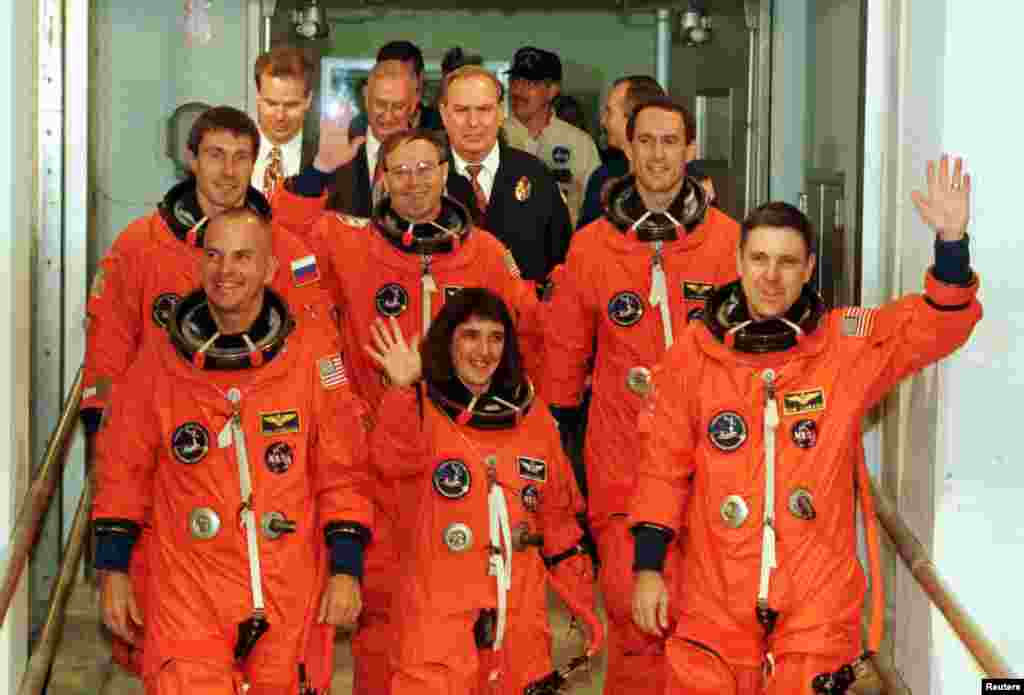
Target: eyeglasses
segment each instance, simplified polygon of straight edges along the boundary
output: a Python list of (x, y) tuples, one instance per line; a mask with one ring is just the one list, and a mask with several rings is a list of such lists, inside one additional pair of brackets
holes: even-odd
[(411, 181), (414, 175), (418, 177), (428, 177), (433, 175), (435, 171), (439, 168), (440, 164), (436, 162), (426, 161), (420, 161), (413, 165), (405, 164), (385, 168), (386, 173), (394, 178), (397, 182), (406, 182)]

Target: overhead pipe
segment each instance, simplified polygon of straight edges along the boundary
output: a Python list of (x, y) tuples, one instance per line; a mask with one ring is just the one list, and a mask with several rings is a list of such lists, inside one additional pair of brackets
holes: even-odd
[(758, 164), (760, 160), (758, 149), (759, 138), (757, 136), (758, 124), (756, 119), (759, 70), (758, 56), (759, 10), (757, 1), (745, 0), (745, 15), (748, 34), (748, 74), (747, 97), (746, 138), (745, 204), (744, 211), (745, 218), (756, 207), (759, 183), (758, 178)]
[(272, 26), (272, 20), (276, 10), (277, 4), (277, 0), (261, 0), (262, 24), (261, 47), (261, 53), (267, 53), (271, 48)]
[(671, 45), (672, 30), (671, 25), (671, 9), (662, 8), (656, 10), (656, 40), (655, 63), (656, 69), (655, 74), (656, 80), (667, 93), (669, 87)]
[(4, 624), (10, 605), (17, 590), (20, 578), (41, 526), (42, 520), (49, 506), (63, 469), (66, 445), (77, 423), (82, 393), (83, 370), (80, 366), (60, 418), (47, 446), (43, 463), (22, 504), (11, 538), (10, 555), (0, 561), (0, 628)]

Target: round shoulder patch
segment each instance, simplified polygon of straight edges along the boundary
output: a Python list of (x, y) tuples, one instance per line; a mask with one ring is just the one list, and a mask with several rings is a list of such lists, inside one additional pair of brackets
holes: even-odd
[(466, 496), (470, 490), (471, 484), (471, 477), (469, 469), (460, 459), (446, 459), (437, 465), (432, 476), (432, 483), (436, 492), (446, 499), (460, 499)]
[(205, 427), (197, 422), (191, 421), (183, 424), (176, 428), (171, 437), (171, 446), (173, 454), (178, 461), (185, 464), (195, 464), (202, 460), (208, 454), (210, 438), (209, 434)]
[(381, 316), (392, 317), (397, 316), (404, 312), (409, 303), (409, 297), (407, 291), (400, 284), (394, 283), (390, 283), (381, 287), (375, 294), (375, 305), (378, 312)]
[(733, 411), (723, 411), (714, 416), (708, 425), (708, 436), (713, 445), (720, 450), (730, 452), (739, 448), (748, 439), (748, 430), (746, 422), (739, 414)]
[(286, 442), (274, 442), (267, 447), (265, 454), (265, 465), (270, 472), (277, 474), (282, 474), (289, 470), (293, 462), (293, 454), (292, 447)]
[(632, 291), (621, 291), (613, 296), (608, 305), (608, 312), (610, 320), (617, 325), (624, 327), (629, 327), (638, 323), (644, 314), (644, 306), (643, 301), (637, 293)]
[(154, 301), (152, 307), (152, 317), (155, 323), (161, 328), (165, 328), (177, 303), (180, 301), (181, 297), (174, 293), (162, 293)]

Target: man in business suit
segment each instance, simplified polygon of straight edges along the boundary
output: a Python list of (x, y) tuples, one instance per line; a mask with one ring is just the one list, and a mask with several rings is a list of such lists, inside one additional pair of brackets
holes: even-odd
[(450, 73), (442, 80), (439, 101), (442, 119), (449, 136), (453, 157), (453, 171), (471, 181), (475, 195), (474, 216), (477, 224), (491, 232), (509, 248), (525, 279), (540, 281), (566, 256), (572, 231), (569, 213), (551, 173), (542, 161), (526, 152), (499, 144), (498, 133), (505, 117), (501, 106), (505, 90), (496, 75), (478, 66), (466, 65)]
[[(395, 40), (384, 44), (378, 51), (375, 63), (396, 62), (410, 72), (417, 85), (416, 103), (410, 122), (410, 127), (437, 130), (443, 129), (439, 112), (434, 107), (422, 102), (424, 87), (424, 74), (425, 64), (422, 53), (417, 45), (406, 40)], [(349, 136), (353, 138), (366, 135), (368, 124), (367, 113), (361, 113), (351, 122)]]
[(365, 97), (365, 106), (369, 119), (369, 127), (366, 133), (366, 141), (360, 148), (354, 159), (335, 171), (328, 188), (328, 208), (359, 217), (370, 217), (375, 200), (373, 194), (374, 182), (381, 177), (376, 172), (380, 144), (391, 134), (407, 129), (416, 105), (416, 83), (407, 72), (394, 60), (376, 64), (370, 74)]
[(254, 77), (257, 89), (257, 119), (260, 136), (259, 149), (251, 177), (251, 185), (262, 193), (269, 199), (275, 188), (288, 177), (295, 175), (312, 162), (317, 152), (316, 137), (304, 137), (303, 123), (311, 104), (315, 65), (303, 50), (289, 46), (279, 46), (259, 56), (254, 67)]

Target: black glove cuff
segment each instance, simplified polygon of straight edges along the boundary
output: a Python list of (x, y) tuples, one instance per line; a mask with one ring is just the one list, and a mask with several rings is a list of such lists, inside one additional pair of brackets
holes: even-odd
[(103, 408), (85, 408), (80, 411), (80, 418), (87, 435), (94, 435), (99, 429), (102, 422)]
[(644, 522), (631, 527), (631, 532), (634, 537), (634, 556), (633, 571), (649, 570), (662, 571), (668, 546), (675, 534), (671, 529), (658, 525)]
[(98, 519), (93, 522), (93, 530), (95, 537), (95, 549), (94, 566), (96, 570), (128, 572), (132, 550), (141, 531), (140, 527), (136, 522), (122, 519)]

